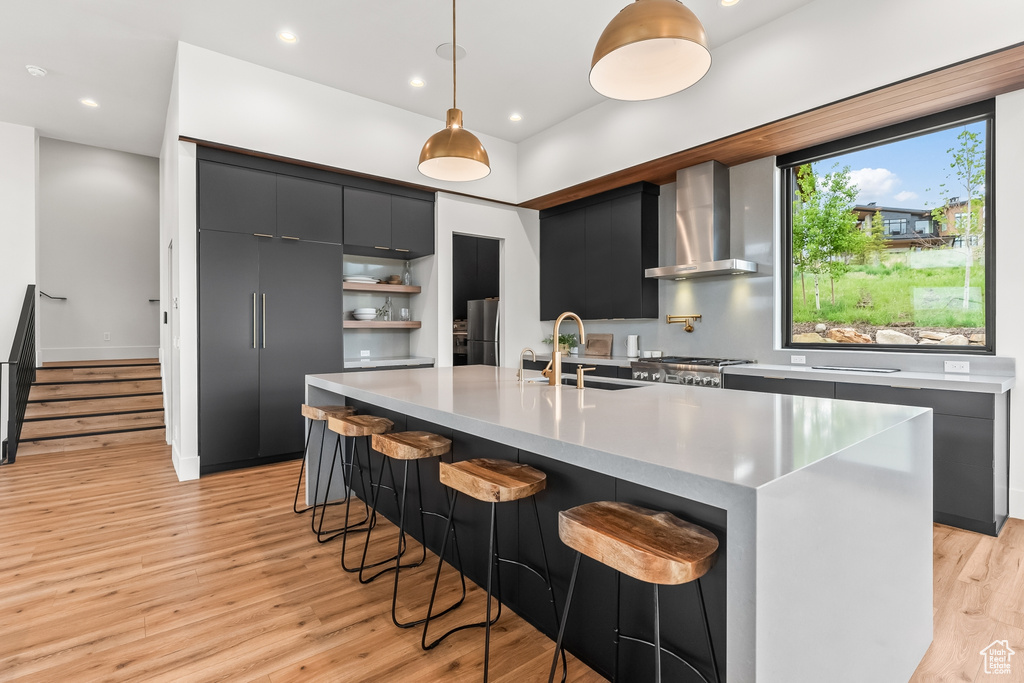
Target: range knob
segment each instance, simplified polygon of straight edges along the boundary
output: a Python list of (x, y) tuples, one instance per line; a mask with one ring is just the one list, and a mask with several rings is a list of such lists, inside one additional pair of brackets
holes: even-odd
[(688, 385), (692, 385), (694, 383), (694, 379), (696, 379), (692, 376), (685, 376), (684, 379), (684, 383)]
[(703, 386), (710, 386), (711, 384), (711, 379), (707, 377), (704, 377), (700, 379), (700, 384)]
[(653, 373), (651, 379), (654, 381), (660, 381), (661, 376), (660, 373)]
[(633, 371), (633, 379), (638, 381), (641, 377), (641, 373), (638, 371)]
[(711, 386), (716, 387), (720, 386), (721, 382), (719, 378), (713, 378), (711, 381)]

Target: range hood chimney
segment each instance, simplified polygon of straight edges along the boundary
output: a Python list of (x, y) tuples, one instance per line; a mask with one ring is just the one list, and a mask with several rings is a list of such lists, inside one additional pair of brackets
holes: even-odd
[(703, 277), (757, 273), (757, 263), (750, 261), (730, 258), (730, 218), (729, 169), (717, 161), (710, 161), (677, 171), (676, 204), (676, 264), (645, 270), (645, 277), (651, 278), (680, 280)]

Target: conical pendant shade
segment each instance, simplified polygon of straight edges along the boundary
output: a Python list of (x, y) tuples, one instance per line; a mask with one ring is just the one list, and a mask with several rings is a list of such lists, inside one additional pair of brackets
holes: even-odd
[(462, 111), (454, 108), (447, 111), (447, 127), (432, 135), (425, 144), (420, 154), (418, 170), (425, 175), (434, 179), (450, 181), (466, 181), (477, 180), (487, 176), (490, 171), (488, 154), (477, 137), (462, 127)]
[(590, 81), (595, 90), (608, 98), (632, 101), (655, 99), (678, 92), (695, 84), (709, 71), (711, 57), (704, 28), (695, 14), (677, 0), (637, 0), (622, 10), (607, 26), (599, 39), (593, 55)]

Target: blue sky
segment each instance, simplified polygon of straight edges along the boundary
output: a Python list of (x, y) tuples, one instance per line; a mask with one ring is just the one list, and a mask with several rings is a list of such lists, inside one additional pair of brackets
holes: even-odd
[[(859, 187), (858, 204), (875, 202), (881, 206), (918, 209), (931, 208), (942, 204), (944, 200), (940, 192), (940, 183), (946, 183), (951, 196), (964, 196), (964, 191), (957, 186), (953, 171), (949, 167), (951, 156), (946, 150), (959, 144), (956, 139), (966, 126), (958, 126), (953, 128), (831, 158), (814, 164), (816, 174), (821, 175), (830, 171), (835, 163), (840, 168), (850, 166), (852, 178)], [(984, 141), (985, 122), (975, 122), (966, 128), (981, 135)]]

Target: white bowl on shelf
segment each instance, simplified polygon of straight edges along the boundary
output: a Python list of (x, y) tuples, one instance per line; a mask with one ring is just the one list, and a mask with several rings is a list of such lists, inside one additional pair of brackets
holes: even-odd
[(368, 307), (366, 308), (357, 308), (353, 310), (353, 314), (376, 314), (377, 308)]
[(357, 320), (365, 321), (372, 320), (376, 319), (376, 313), (360, 313), (358, 314), (353, 314), (353, 317)]

